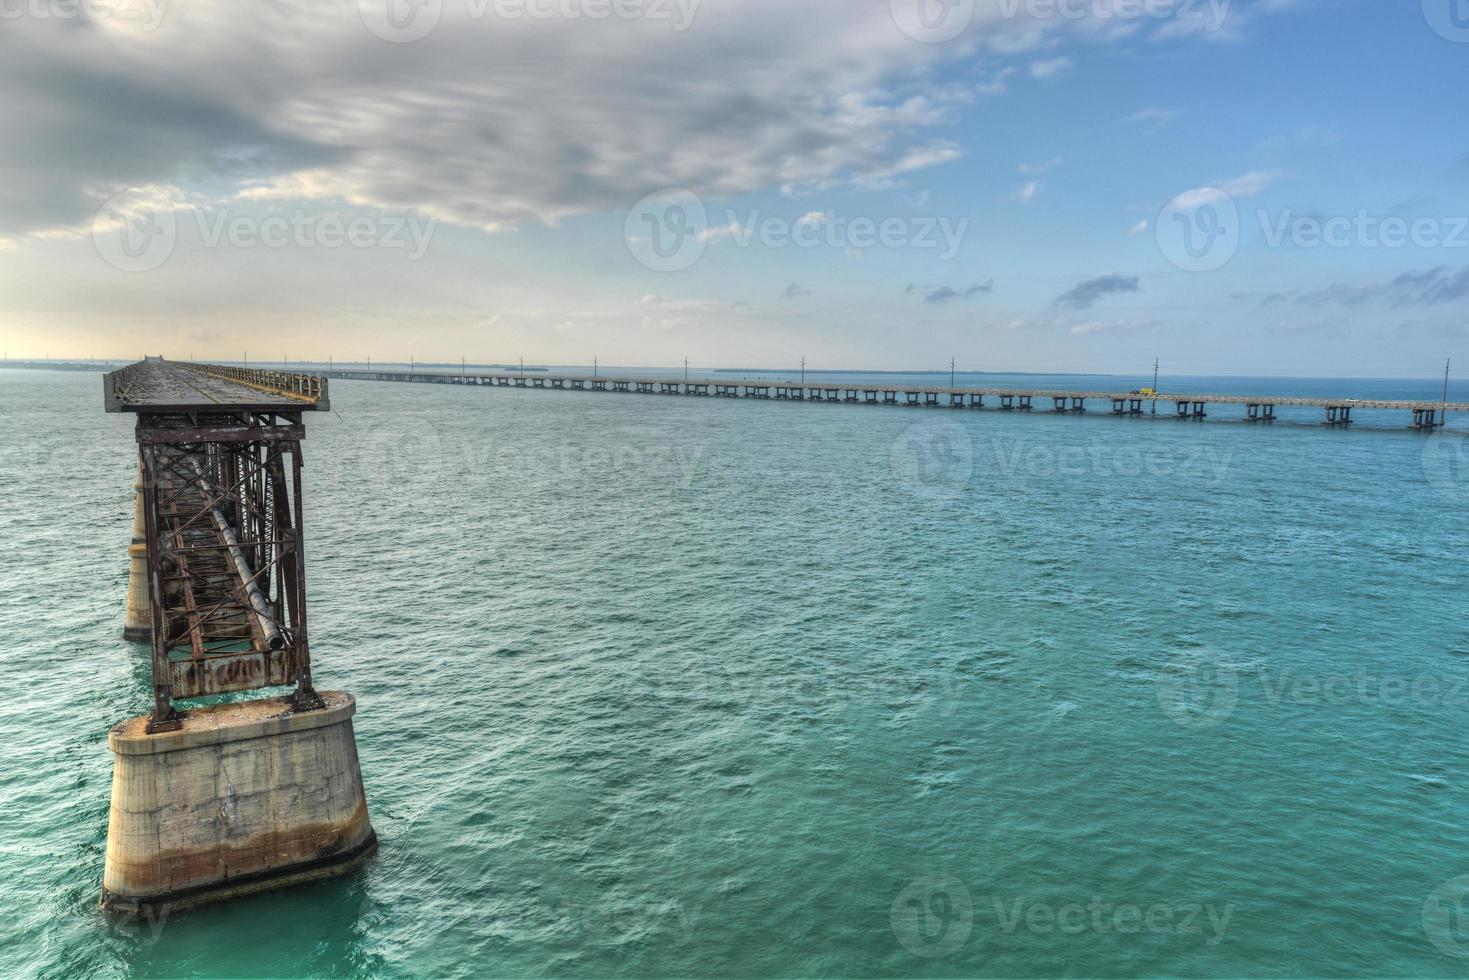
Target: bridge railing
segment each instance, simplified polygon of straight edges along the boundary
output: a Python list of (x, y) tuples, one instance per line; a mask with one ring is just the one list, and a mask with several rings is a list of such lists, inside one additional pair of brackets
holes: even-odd
[(316, 375), (261, 369), (209, 364), (189, 364), (189, 368), (210, 376), (245, 385), (260, 390), (295, 398), (314, 404), (325, 401), (328, 384), (325, 379)]

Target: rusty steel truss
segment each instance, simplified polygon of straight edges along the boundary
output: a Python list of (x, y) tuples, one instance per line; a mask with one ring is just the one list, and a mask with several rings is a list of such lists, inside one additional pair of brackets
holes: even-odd
[(302, 412), (326, 406), (325, 383), (317, 378), (260, 372), (271, 377), (241, 377), (238, 369), (149, 359), (109, 376), (105, 388), (109, 411), (136, 411), (151, 612), (154, 709), (149, 731), (168, 731), (182, 726), (175, 700), (294, 684), (291, 700), (296, 711), (322, 708), (311, 681), (302, 525)]

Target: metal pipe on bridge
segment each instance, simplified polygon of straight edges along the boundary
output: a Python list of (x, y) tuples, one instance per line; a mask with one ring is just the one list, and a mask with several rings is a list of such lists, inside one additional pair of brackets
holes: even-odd
[[(248, 601), (255, 614), (269, 649), (277, 652), (285, 647), (285, 639), (271, 613), (269, 601), (257, 584), (256, 576), (244, 554), (234, 530), (217, 503), (210, 507), (211, 516), (221, 537), (226, 545)], [(196, 459), (190, 457), (188, 461), (196, 474), (198, 488), (211, 500), (217, 500), (219, 495), (208, 482)]]

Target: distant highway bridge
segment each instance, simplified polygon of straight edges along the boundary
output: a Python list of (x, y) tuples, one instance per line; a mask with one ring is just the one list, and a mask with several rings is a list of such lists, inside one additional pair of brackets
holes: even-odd
[(1469, 413), (1469, 402), (1302, 397), (1266, 395), (1225, 395), (1155, 392), (1075, 391), (998, 387), (895, 385), (831, 381), (677, 379), (547, 374), (436, 372), (333, 369), (312, 371), (317, 376), (347, 380), (712, 397), (961, 409), (987, 409), (1029, 412), (1038, 408), (1055, 413), (1078, 414), (1089, 412), (1092, 403), (1105, 403), (1114, 416), (1156, 414), (1157, 405), (1173, 406), (1172, 416), (1188, 419), (1205, 419), (1211, 405), (1237, 405), (1243, 408), (1245, 421), (1267, 423), (1277, 421), (1277, 407), (1322, 408), (1326, 425), (1351, 426), (1356, 410), (1390, 410), (1410, 414), (1413, 429), (1431, 431), (1444, 425), (1449, 412)]

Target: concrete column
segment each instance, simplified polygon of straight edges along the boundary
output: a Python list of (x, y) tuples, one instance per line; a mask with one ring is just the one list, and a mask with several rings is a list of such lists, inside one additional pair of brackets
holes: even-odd
[(128, 641), (146, 643), (151, 641), (151, 614), (148, 583), (148, 570), (144, 507), (142, 466), (140, 462), (135, 483), (135, 504), (131, 542), (128, 548), (130, 566), (123, 638)]
[(154, 915), (345, 874), (359, 866), (376, 850), (377, 840), (369, 820), (352, 725), (355, 699), (343, 692), (320, 692), (326, 709), (294, 713), (288, 699), (271, 699), (188, 710), (180, 730), (148, 735), (146, 715), (121, 723), (109, 733), (108, 744), (114, 755), (114, 775), (101, 905), (105, 911)]

